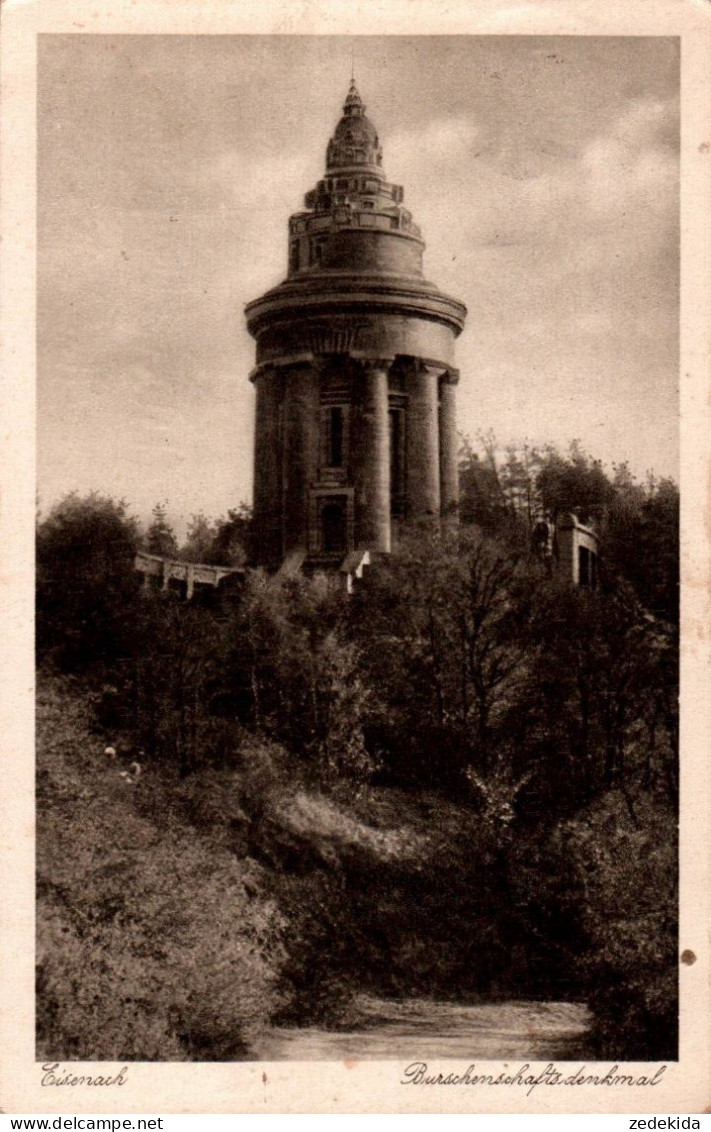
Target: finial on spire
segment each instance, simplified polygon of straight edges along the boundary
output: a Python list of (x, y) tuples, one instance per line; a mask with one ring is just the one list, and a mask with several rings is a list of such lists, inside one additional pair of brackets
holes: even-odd
[(354, 49), (351, 45), (351, 82), (354, 83)]
[(344, 112), (347, 116), (351, 116), (355, 114), (363, 114), (365, 110), (365, 106), (360, 96), (356, 86), (354, 78), (352, 78), (350, 84), (349, 90), (344, 105)]

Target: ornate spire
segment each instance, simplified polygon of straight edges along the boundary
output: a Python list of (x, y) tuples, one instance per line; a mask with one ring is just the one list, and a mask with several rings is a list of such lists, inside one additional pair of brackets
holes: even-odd
[(354, 78), (352, 78), (350, 84), (349, 90), (343, 107), (344, 115), (349, 116), (363, 115), (365, 111), (365, 107), (357, 89)]

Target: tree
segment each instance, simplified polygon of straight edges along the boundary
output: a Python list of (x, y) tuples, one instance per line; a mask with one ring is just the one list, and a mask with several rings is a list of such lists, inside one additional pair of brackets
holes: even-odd
[(237, 509), (230, 509), (226, 517), (217, 522), (209, 559), (217, 564), (233, 566), (243, 566), (253, 558), (252, 549), (253, 533), (252, 510), (247, 504), (241, 503)]
[(377, 695), (370, 721), (386, 752), (385, 761), (395, 775), (419, 783), (436, 781), (443, 787), (468, 794), (465, 777), (466, 768), (474, 765), (478, 772), (488, 773), (496, 750), (510, 732), (510, 717), (515, 711), (528, 668), (529, 643), (525, 633), (530, 586), (536, 581), (526, 558), (512, 553), (506, 546), (471, 530), (462, 532), (460, 548), (446, 546), (428, 531), (413, 532), (388, 560), (375, 564), (353, 604), (352, 631), (359, 642), (370, 685)]
[(347, 639), (344, 621), (345, 611), (341, 587), (325, 577), (291, 579), (265, 575), (262, 571), (248, 571), (239, 603), (232, 612), (228, 634), (234, 645), (226, 664), (232, 683), (232, 701), (241, 704), (245, 720), (251, 727), (285, 744), (297, 757), (327, 777), (367, 778), (374, 766), (365, 749), (361, 725), (369, 702), (369, 691), (364, 682), (357, 643)]
[(535, 521), (544, 516), (544, 505), (536, 482), (544, 460), (541, 453), (534, 447), (525, 444), (521, 446), (509, 445), (506, 449), (506, 457), (499, 470), (499, 478), (511, 517), (519, 527), (530, 532)]
[(184, 560), (224, 566), (244, 566), (252, 557), (252, 540), (253, 536), (251, 508), (243, 503), (238, 508), (229, 510), (227, 516), (216, 521), (210, 520), (201, 512), (192, 516), (188, 529), (186, 542), (180, 550), (180, 557)]
[(118, 657), (130, 654), (134, 646), (133, 627), (139, 579), (134, 567), (134, 558), (139, 539), (138, 524), (127, 512), (125, 503), (92, 493), (84, 498), (73, 492), (59, 502), (39, 525), (37, 532), (37, 644), (40, 657), (51, 655), (66, 669), (85, 669), (93, 665), (109, 664)]
[(673, 794), (675, 787), (675, 681), (671, 657), (675, 651), (667, 630), (644, 610), (630, 584), (621, 579), (597, 591), (574, 588), (553, 581), (545, 583), (537, 592), (530, 630), (534, 661), (530, 669), (528, 694), (523, 697), (531, 753), (543, 768), (538, 781), (538, 805), (563, 815), (609, 788), (621, 791), (634, 815), (635, 793), (654, 782)]
[(469, 440), (464, 438), (459, 465), (459, 481), (460, 495), (459, 514), (461, 522), (468, 525), (475, 524), (484, 532), (493, 536), (500, 535), (505, 525), (507, 516), (506, 502), (498, 474), (493, 448), (486, 450), (482, 459)]
[(227, 649), (224, 621), (207, 608), (162, 593), (153, 593), (143, 597), (140, 646), (132, 672), (133, 716), (137, 742), (148, 754), (170, 760), (184, 776), (213, 761), (226, 758), (235, 753), (224, 749), (225, 742), (233, 738), (235, 729), (223, 724), (219, 703), (225, 680), (224, 666)]
[(657, 480), (650, 476), (645, 485), (639, 485), (620, 468), (615, 481), (615, 496), (609, 514), (606, 529), (606, 553), (609, 569), (629, 579), (639, 598), (648, 610), (671, 625), (678, 626), (679, 616), (679, 489), (669, 477)]
[(613, 488), (599, 460), (595, 460), (583, 451), (578, 442), (574, 441), (571, 445), (567, 457), (563, 457), (552, 447), (546, 451), (541, 468), (536, 478), (536, 486), (544, 512), (554, 519), (563, 512), (572, 511), (584, 522), (602, 518), (613, 497)]
[(462, 725), (472, 732), (479, 762), (484, 769), (488, 769), (497, 730), (517, 703), (529, 669), (530, 637), (526, 631), (532, 587), (536, 586), (536, 574), (529, 571), (529, 564), (524, 556), (514, 554), (493, 541), (470, 536), (462, 548), (459, 600), (456, 605), (459, 634), (460, 666), (460, 710)]
[(193, 515), (188, 525), (186, 543), (180, 548), (179, 555), (182, 560), (193, 562), (211, 563), (215, 534), (215, 526), (212, 520), (208, 520), (204, 513), (200, 512)]

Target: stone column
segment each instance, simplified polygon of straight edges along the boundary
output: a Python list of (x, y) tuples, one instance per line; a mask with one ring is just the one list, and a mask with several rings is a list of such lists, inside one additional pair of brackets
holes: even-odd
[(319, 429), (319, 371), (313, 362), (305, 362), (284, 368), (283, 454), (283, 551), (285, 555), (298, 550), (309, 551), (309, 491), (317, 476)]
[(408, 395), (406, 432), (407, 436), (406, 478), (407, 484), (407, 518), (411, 521), (420, 521), (440, 516), (440, 470), (438, 400), (438, 380), (442, 369), (421, 363), (417, 363), (407, 382)]
[(354, 491), (356, 543), (359, 548), (389, 553), (391, 544), (390, 509), (390, 470), (388, 392), (388, 372), (392, 360), (375, 359), (363, 361), (362, 398), (360, 408), (354, 472)]
[(458, 439), (456, 423), (456, 386), (458, 379), (457, 371), (446, 371), (440, 381), (439, 427), (440, 453), (441, 508), (443, 520), (449, 524), (456, 524), (459, 492), (458, 453)]
[(282, 558), (282, 469), (280, 427), (281, 397), (281, 375), (271, 368), (264, 370), (255, 377), (256, 403), (254, 460), (254, 497), (255, 557), (258, 565), (277, 566)]

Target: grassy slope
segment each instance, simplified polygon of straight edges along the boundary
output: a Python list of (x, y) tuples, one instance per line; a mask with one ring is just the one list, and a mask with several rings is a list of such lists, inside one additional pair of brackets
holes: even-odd
[[(44, 677), (38, 693), (38, 841), (40, 1056), (115, 1059), (237, 1058), (249, 1055), (251, 1034), (273, 1018), (348, 1025), (351, 989), (390, 993), (470, 993), (491, 988), (492, 942), (471, 929), (476, 920), (490, 922), (501, 910), (492, 906), (485, 845), (471, 809), (390, 790), (326, 794), (306, 785), (283, 752), (248, 737), (230, 769), (208, 769), (182, 781), (168, 765), (148, 764), (136, 784), (121, 779), (121, 737), (95, 730), (88, 693), (72, 680)], [(118, 761), (103, 754), (108, 743), (119, 746)]]

